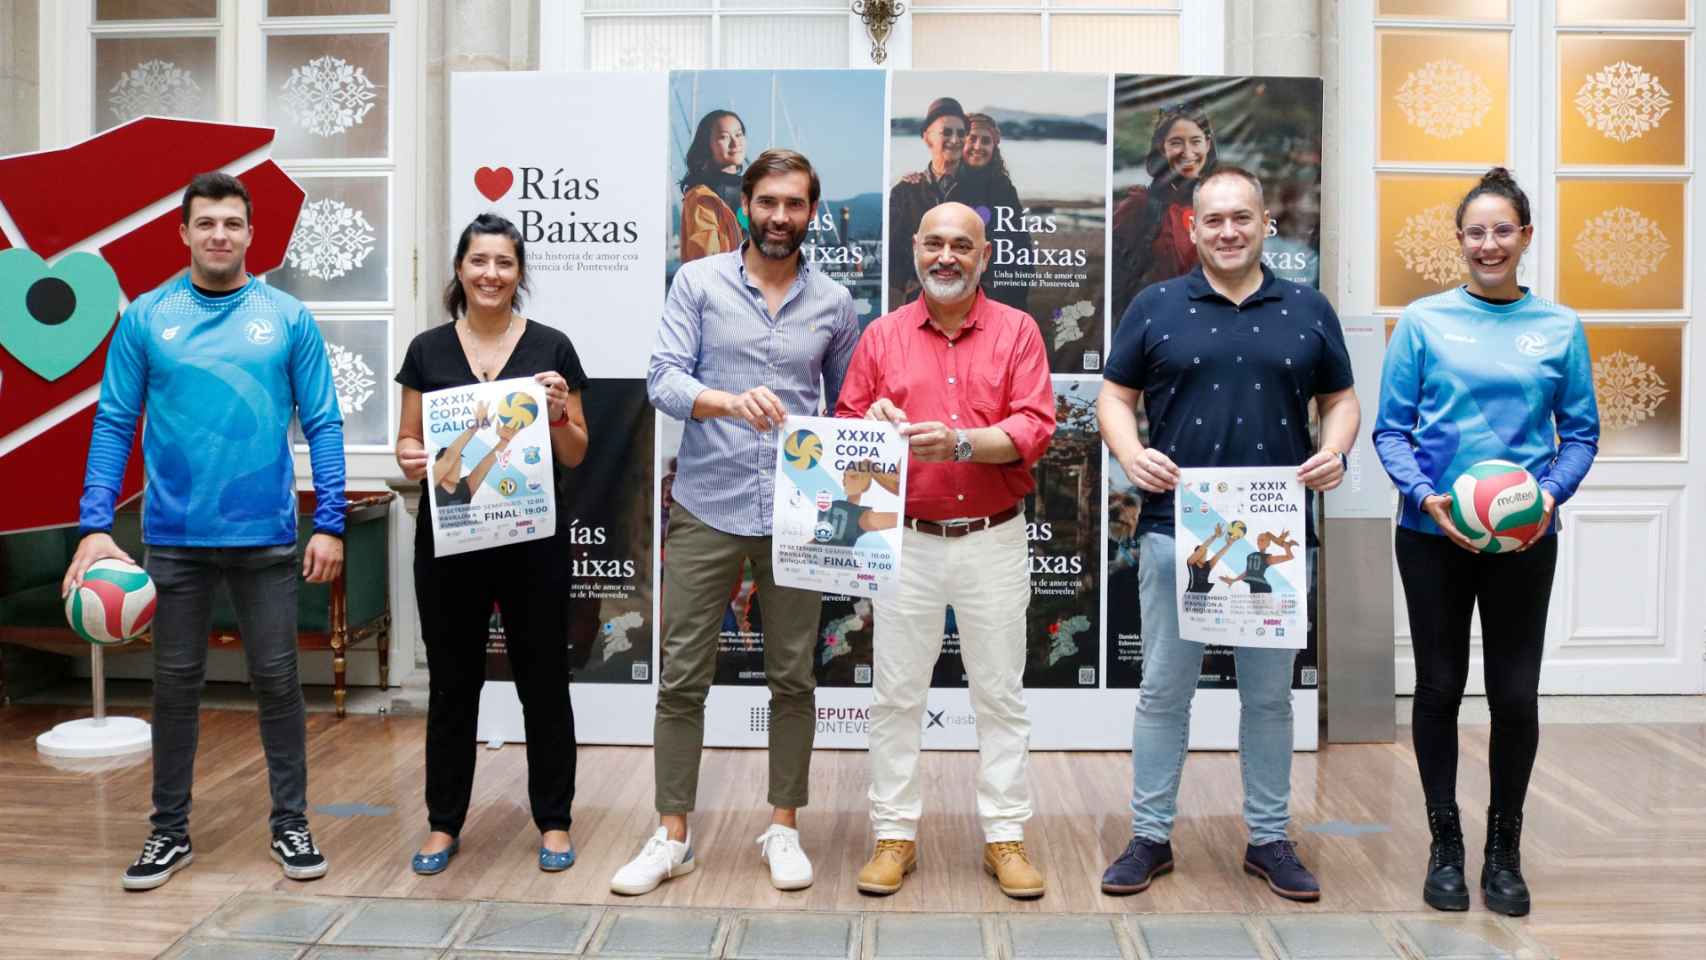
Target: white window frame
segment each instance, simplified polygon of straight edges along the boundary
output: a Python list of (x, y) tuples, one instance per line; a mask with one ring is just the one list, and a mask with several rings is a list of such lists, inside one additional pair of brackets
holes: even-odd
[(1178, 17), (1179, 23), (1178, 71), (1187, 74), (1224, 74), (1226, 63), (1225, 4), (1200, 0), (1178, 0), (1178, 9), (1137, 9), (1111, 2), (1104, 6), (1055, 7), (1054, 0), (1037, 0), (1038, 7), (970, 6), (946, 8), (915, 14), (910, 5), (895, 24), (885, 45), (886, 59), (880, 64), (871, 59), (871, 41), (860, 18), (851, 13), (850, 3), (807, 0), (789, 6), (780, 0), (771, 8), (724, 8), (722, 0), (712, 0), (709, 9), (680, 10), (585, 12), (584, 0), (547, 1), (540, 6), (541, 68), (547, 71), (576, 71), (586, 69), (584, 18), (709, 16), (712, 22), (711, 67), (721, 66), (720, 24), (723, 18), (747, 16), (820, 15), (845, 12), (849, 22), (848, 61), (850, 67), (910, 69), (912, 65), (912, 23), (914, 15), (964, 14), (1037, 14), (1043, 18), (1038, 70), (1053, 70), (1049, 30), (1051, 17), (1089, 14)]
[[(384, 370), (376, 368), (376, 401), (382, 392), (386, 406), (386, 436), (383, 443), (345, 446), (346, 481), (350, 491), (382, 491), (397, 473), (392, 447), (400, 406), (400, 390), (390, 378), (419, 326), (418, 251), (421, 241), (440, 243), (442, 238), (417, 238), (417, 186), (427, 160), (418, 148), (425, 115), (419, 91), (427, 55), (418, 0), (391, 0), (389, 15), (267, 18), (264, 0), (219, 0), (217, 19), (95, 23), (93, 0), (48, 0), (41, 5), (37, 36), (41, 53), (39, 113), (40, 149), (55, 149), (86, 139), (94, 133), (94, 50), (97, 37), (216, 36), (217, 121), (266, 126), (265, 44), (267, 35), (388, 31), (389, 151), (388, 159), (277, 161), (300, 180), (340, 174), (386, 175), (389, 192), (389, 296), (384, 302), (309, 303), (317, 317), (340, 320), (391, 319)], [(415, 612), (408, 564), (398, 562), (400, 546), (413, 527), (401, 503), (394, 503), (390, 516), (391, 685), (401, 684), (416, 668)], [(377, 666), (369, 646), (347, 659), (350, 686), (377, 685)], [(298, 488), (311, 489), (311, 467), (304, 447), (293, 452)], [(215, 680), (242, 677), (240, 661), (210, 662)], [(331, 667), (317, 658), (305, 667), (313, 683)]]

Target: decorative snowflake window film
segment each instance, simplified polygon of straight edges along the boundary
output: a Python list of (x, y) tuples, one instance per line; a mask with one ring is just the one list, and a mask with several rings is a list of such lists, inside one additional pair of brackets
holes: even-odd
[(299, 216), (286, 256), (288, 265), (320, 280), (333, 280), (360, 268), (375, 248), (376, 233), (361, 210), (334, 199), (321, 199), (305, 204)]
[(1449, 202), (1428, 207), (1409, 216), (1394, 241), (1394, 248), (1406, 268), (1439, 286), (1444, 286), (1465, 275), (1466, 271), (1455, 236), (1455, 206)]
[(1654, 367), (1633, 354), (1619, 350), (1595, 360), (1592, 369), (1602, 426), (1610, 430), (1628, 429), (1654, 416), (1670, 391), (1668, 386)]
[(323, 137), (331, 137), (345, 132), (362, 123), (377, 99), (377, 87), (368, 78), (364, 69), (335, 56), (321, 56), (293, 69), (286, 80), (282, 91), (284, 107), (295, 122), (310, 133)]
[(1606, 284), (1616, 287), (1628, 287), (1657, 270), (1671, 246), (1659, 225), (1636, 210), (1620, 206), (1605, 211), (1587, 221), (1575, 239), (1572, 248), (1586, 269)]
[(1394, 99), (1408, 122), (1429, 136), (1441, 139), (1455, 138), (1480, 125), (1493, 105), (1493, 94), (1478, 75), (1457, 61), (1443, 59), (1432, 61), (1409, 73)]
[(152, 58), (123, 73), (108, 93), (108, 105), (118, 121), (151, 114), (181, 116), (195, 114), (202, 105), (202, 91), (190, 72), (177, 66), (174, 62)]
[(1601, 68), (1586, 77), (1573, 102), (1585, 123), (1611, 140), (1623, 143), (1636, 139), (1657, 128), (1672, 106), (1670, 94), (1657, 78), (1636, 64), (1621, 60)]
[(376, 381), (374, 371), (362, 356), (328, 339), (325, 345), (330, 364), (340, 410), (346, 416), (363, 411), (368, 401), (374, 396)]

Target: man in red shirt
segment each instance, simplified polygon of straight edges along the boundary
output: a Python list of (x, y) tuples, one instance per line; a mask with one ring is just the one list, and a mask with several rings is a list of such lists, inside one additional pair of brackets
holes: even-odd
[(1053, 389), (1041, 334), (1031, 316), (986, 297), (977, 286), (991, 253), (979, 214), (961, 203), (943, 203), (926, 213), (913, 240), (915, 266), (923, 296), (872, 322), (857, 346), (839, 397), (837, 416), (893, 422), (911, 444), (903, 536), (902, 584), (899, 596), (876, 604), (874, 622), (874, 700), (870, 717), (871, 814), (877, 849), (857, 879), (861, 892), (893, 894), (916, 864), (916, 834), (922, 807), (917, 771), (924, 709), (935, 662), (942, 648), (945, 604), (955, 611), (979, 740), (978, 812), (986, 838), (984, 866), (1010, 897), (1037, 897), (1045, 891), (1043, 877), (1027, 859), (1022, 830), (1031, 813), (1027, 774), (1029, 723), (1022, 695), (1030, 580), (1023, 498), (1035, 488), (1031, 468), (1047, 449), (1055, 428)]

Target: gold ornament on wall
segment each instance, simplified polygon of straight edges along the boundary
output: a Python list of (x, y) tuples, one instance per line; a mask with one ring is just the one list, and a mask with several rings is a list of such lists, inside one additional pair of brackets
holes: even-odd
[(1378, 115), (1377, 158), (1382, 163), (1441, 163), (1485, 165), (1504, 164), (1508, 156), (1510, 40), (1506, 31), (1383, 29), (1377, 31), (1379, 97), (1382, 105)]
[(895, 24), (905, 11), (905, 4), (894, 0), (852, 0), (851, 10), (854, 15), (860, 17), (872, 42), (871, 58), (873, 63), (882, 64), (886, 59), (885, 44)]
[(1616, 35), (1563, 35), (1558, 40), (1559, 158), (1562, 165), (1637, 165), (1660, 166), (1684, 164), (1687, 153), (1687, 42), (1677, 38)]
[(1448, 285), (1466, 275), (1466, 269), (1455, 234), (1455, 206), (1450, 203), (1440, 203), (1408, 216), (1392, 245), (1406, 268), (1438, 286)]
[(1680, 310), (1685, 308), (1686, 251), (1684, 215), (1687, 208), (1687, 185), (1681, 181), (1560, 178), (1558, 182), (1557, 233), (1558, 301), (1579, 311), (1633, 311)]
[(1455, 213), (1458, 203), (1477, 178), (1458, 175), (1377, 174), (1377, 195), (1380, 254), (1377, 267), (1377, 302), (1380, 308), (1401, 308), (1414, 300), (1461, 284), (1468, 276), (1456, 236)]
[(1686, 342), (1682, 326), (1590, 322), (1585, 324), (1601, 428), (1600, 457), (1644, 458), (1681, 456), (1684, 413), (1681, 402), (1684, 392)]

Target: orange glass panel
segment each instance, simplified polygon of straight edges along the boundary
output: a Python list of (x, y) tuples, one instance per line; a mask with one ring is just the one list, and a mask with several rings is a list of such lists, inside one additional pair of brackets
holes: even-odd
[(1380, 162), (1408, 162), (1505, 164), (1508, 150), (1509, 97), (1509, 34), (1502, 31), (1392, 31), (1379, 31), (1379, 74), (1381, 109), (1378, 115)]
[(1687, 64), (1686, 42), (1682, 39), (1593, 36), (1560, 36), (1559, 41), (1559, 79), (1560, 161), (1566, 165), (1680, 165), (1686, 162), (1687, 124), (1686, 118)]
[(1506, 20), (1509, 15), (1508, 0), (1378, 0), (1377, 17), (1400, 17), (1410, 19), (1467, 20)]
[(1686, 183), (1675, 181), (1649, 182), (1563, 179), (1559, 181), (1557, 238), (1558, 262), (1558, 301), (1579, 311), (1677, 310), (1684, 308)]
[(1614, 24), (1668, 22), (1686, 22), (1688, 15), (1687, 0), (1558, 0), (1558, 23), (1563, 24)]
[(1455, 208), (1478, 178), (1458, 176), (1378, 175), (1377, 180), (1378, 218), (1381, 247), (1378, 265), (1377, 299), (1381, 308), (1401, 308), (1416, 299), (1463, 283), (1468, 276), (1455, 235)]
[(1681, 455), (1683, 423), (1684, 332), (1680, 327), (1586, 324), (1601, 426), (1600, 456), (1663, 457)]

